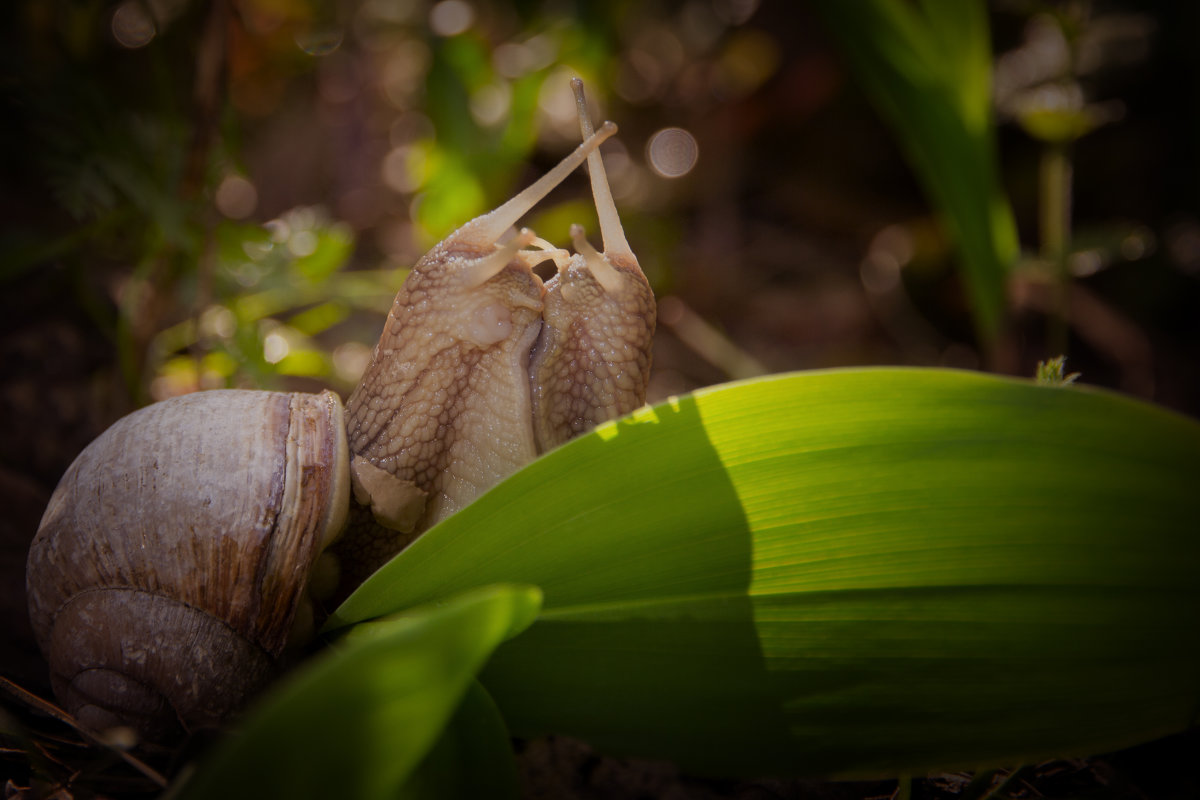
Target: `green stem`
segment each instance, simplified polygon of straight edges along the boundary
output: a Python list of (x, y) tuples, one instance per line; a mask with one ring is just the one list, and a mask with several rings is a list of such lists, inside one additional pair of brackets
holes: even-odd
[(1072, 166), (1068, 147), (1065, 143), (1054, 142), (1047, 145), (1041, 159), (1039, 181), (1040, 232), (1043, 258), (1052, 268), (1053, 309), (1048, 322), (1048, 352), (1058, 354), (1067, 354), (1068, 291), (1069, 277), (1067, 263), (1071, 237), (1071, 200)]

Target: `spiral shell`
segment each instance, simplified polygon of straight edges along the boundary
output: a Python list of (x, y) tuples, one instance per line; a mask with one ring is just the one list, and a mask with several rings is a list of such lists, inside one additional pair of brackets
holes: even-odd
[(63, 476), (43, 517), (29, 555), (27, 577), (31, 622), (51, 668), (52, 685), (62, 705), (82, 723), (96, 729), (128, 724), (153, 741), (218, 723), (237, 709), (273, 675), (292, 628), (307, 612), (309, 578), (320, 554), (336, 537), (344, 524), (349, 494), (348, 461), (342, 406), (333, 394), (312, 395), (249, 391), (213, 391), (179, 397), (144, 408), (121, 419), (86, 448)]

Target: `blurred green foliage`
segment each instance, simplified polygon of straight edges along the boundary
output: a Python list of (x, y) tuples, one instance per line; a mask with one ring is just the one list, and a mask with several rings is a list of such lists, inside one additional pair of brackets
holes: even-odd
[[(681, 319), (700, 319), (744, 364), (774, 370), (844, 363), (949, 363), (1029, 374), (1038, 360), (1088, 344), (1118, 366), (1114, 383), (1146, 395), (1154, 389), (1143, 331), (1112, 308), (1087, 318), (1065, 301), (1080, 277), (1153, 254), (1156, 233), (1135, 216), (1109, 219), (1077, 236), (1072, 226), (1072, 146), (1121, 116), (1109, 102), (1094, 102), (1093, 76), (1116, 46), (1143, 47), (1149, 35), (1145, 16), (1110, 18), (1074, 2), (995, 7), (978, 0), (764, 3), (742, 0), (678, 0), (661, 4), (398, 0), (152, 0), (17, 0), (1, 10), (10, 42), (0, 53), (7, 124), (0, 131), (3, 152), (9, 214), (0, 237), (0, 281), (62, 281), (118, 356), (122, 386), (132, 403), (211, 386), (332, 387), (346, 393), (354, 384), (405, 269), (446, 232), (505, 199), (577, 142), (567, 78), (583, 76), (597, 114), (618, 120), (623, 133), (604, 149), (619, 208), (658, 295), (683, 300), (662, 321), (693, 358), (680, 366), (662, 356), (658, 397), (742, 371), (712, 360)], [(656, 129), (685, 127), (700, 141), (699, 167), (681, 180), (664, 179), (641, 151)], [(561, 244), (572, 221), (596, 231), (582, 181), (567, 182), (529, 220), (543, 237)], [(909, 163), (900, 166), (853, 101), (855, 91), (866, 95)], [(1042, 191), (1028, 192), (1029, 149), (1060, 155), (1038, 178)], [(1002, 173), (997, 149), (1008, 121), (1023, 139)], [(1049, 320), (1044, 338), (1020, 327), (1031, 311)], [(924, 198), (905, 185), (915, 175)]]
[(847, 57), (870, 97), (896, 131), (928, 193), (961, 252), (962, 270), (968, 287), (980, 340), (990, 345), (999, 337), (1006, 303), (1006, 278), (1019, 253), (1015, 220), (1000, 183), (992, 109), (991, 73), (992, 63), (987, 7), (982, 0), (923, 0), (914, 4), (880, 0), (858, 3), (818, 0), (814, 3), (843, 44)]
[[(23, 1), (4, 12), (26, 39), (6, 51), (7, 99), (20, 123), (5, 133), (8, 152), (35, 149), (20, 182), (41, 186), (62, 215), (44, 213), (7, 229), (0, 243), (0, 279), (11, 281), (51, 265), (70, 270), (98, 324), (115, 345), (126, 389), (135, 402), (218, 386), (286, 387), (299, 377), (349, 391), (365, 363), (373, 337), (408, 264), (443, 235), (511, 193), (544, 139), (546, 93), (552, 85), (570, 102), (565, 75), (611, 72), (615, 49), (605, 37), (611, 25), (576, 26), (532, 8), (481, 7), (478, 20), (440, 20), (422, 3), (312, 3), (301, 0), (84, 3)], [(359, 140), (340, 153), (297, 153), (298, 164), (269, 164), (254, 177), (253, 141), (327, 148), (330, 128), (348, 122), (347, 134)], [(316, 202), (294, 205), (295, 192), (281, 206), (270, 185), (296, 176)], [(289, 142), (274, 129), (293, 107), (307, 106), (306, 118)], [(383, 228), (401, 245), (374, 246), (361, 238)], [(555, 155), (571, 145), (568, 124), (559, 119)], [(346, 223), (344, 199), (357, 192), (358, 218)], [(589, 13), (606, 22), (614, 12), (597, 8)], [(356, 315), (364, 310), (376, 315), (369, 325)]]
[[(298, 207), (264, 226), (225, 221), (218, 224), (213, 233), (216, 244), (214, 299), (197, 317), (186, 319), (158, 333), (150, 344), (154, 360), (161, 364), (157, 378), (160, 393), (169, 395), (191, 390), (196, 385), (230, 385), (247, 380), (256, 387), (277, 385), (281, 376), (312, 378), (335, 384), (352, 384), (367, 347), (346, 343), (329, 353), (316, 339), (345, 320), (355, 311), (386, 313), (390, 305), (390, 288), (403, 280), (403, 270), (345, 270), (354, 246), (353, 232), (344, 224), (332, 222), (319, 209)], [(205, 354), (197, 361), (191, 354), (201, 345)]]

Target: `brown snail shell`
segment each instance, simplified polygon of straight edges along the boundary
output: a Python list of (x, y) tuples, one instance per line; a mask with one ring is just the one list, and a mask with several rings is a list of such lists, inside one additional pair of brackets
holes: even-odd
[(228, 390), (187, 395), (146, 407), (119, 420), (80, 454), (61, 480), (44, 515), (29, 555), (27, 577), (31, 619), (60, 701), (82, 723), (97, 730), (127, 724), (152, 740), (219, 723), (271, 677), (297, 618), (303, 623), (309, 579), (320, 552), (342, 531), (349, 497), (348, 458), (341, 402), (335, 396)]

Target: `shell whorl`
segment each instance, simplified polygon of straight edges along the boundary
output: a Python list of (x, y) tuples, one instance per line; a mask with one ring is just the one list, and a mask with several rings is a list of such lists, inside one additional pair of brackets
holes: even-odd
[(50, 662), (56, 692), (67, 709), (95, 727), (126, 723), (157, 739), (179, 725), (186, 729), (213, 724), (236, 708), (272, 674), (306, 594), (307, 579), (318, 556), (343, 527), (350, 487), (342, 408), (335, 396), (216, 390), (185, 396), (146, 407), (118, 421), (83, 451), (62, 478), (45, 513), (30, 552), (27, 575), (31, 619), (41, 647)]

